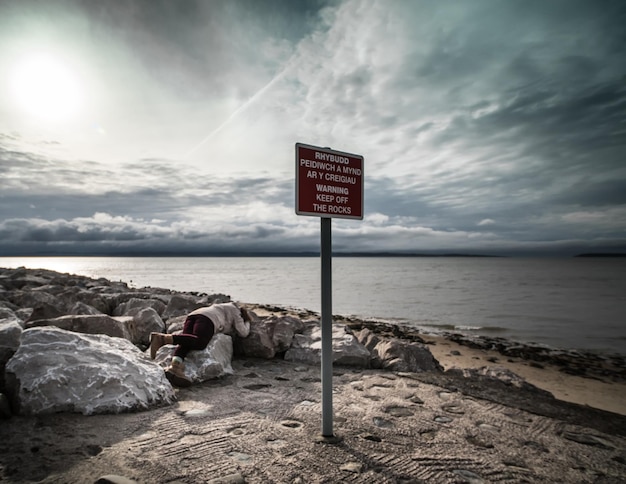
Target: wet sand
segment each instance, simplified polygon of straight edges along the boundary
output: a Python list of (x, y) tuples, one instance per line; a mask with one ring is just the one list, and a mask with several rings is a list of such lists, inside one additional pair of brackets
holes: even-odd
[(625, 415), (626, 415), (626, 381), (620, 380), (615, 381), (606, 377), (585, 377), (566, 374), (559, 366), (542, 363), (540, 369), (536, 363), (517, 358), (508, 358), (495, 351), (487, 351), (464, 346), (440, 336), (424, 335), (423, 340), (432, 343), (429, 347), (433, 355), (446, 370), (454, 368), (479, 368), (485, 366), (499, 366), (509, 369), (530, 383), (553, 394), (557, 399)]

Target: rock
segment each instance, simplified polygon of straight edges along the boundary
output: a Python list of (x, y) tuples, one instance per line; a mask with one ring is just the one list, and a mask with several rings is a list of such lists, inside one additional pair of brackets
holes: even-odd
[(164, 321), (177, 316), (186, 315), (192, 311), (207, 304), (199, 303), (197, 298), (191, 296), (173, 295), (170, 300), (166, 308), (163, 312), (162, 317)]
[(20, 344), (21, 336), (23, 331), (21, 325), (14, 320), (10, 319), (0, 321), (0, 392), (5, 388), (5, 365), (17, 350)]
[(32, 321), (48, 319), (56, 318), (65, 314), (65, 310), (57, 305), (54, 305), (46, 302), (42, 302), (37, 304), (34, 308), (27, 321), (27, 322)]
[(32, 312), (32, 308), (19, 308), (15, 310), (15, 314), (20, 321), (22, 321), (21, 326), (25, 328), (25, 323), (24, 323), (30, 316)]
[[(0, 305), (0, 320), (17, 320), (19, 319), (12, 308), (4, 305)], [(12, 304), (5, 301), (1, 303), (3, 304), (7, 304), (11, 306), (13, 305), (10, 305)]]
[(272, 341), (276, 348), (276, 353), (284, 353), (290, 348), (294, 334), (303, 332), (305, 328), (304, 324), (300, 319), (289, 316), (285, 316), (281, 317), (270, 317), (264, 323), (272, 328)]
[(62, 302), (55, 296), (46, 292), (38, 291), (26, 291), (21, 290), (17, 291), (14, 291), (11, 296), (10, 301), (20, 307), (34, 309), (38, 307), (55, 307), (58, 311), (63, 312), (65, 308), (63, 306)]
[(612, 450), (617, 449), (615, 445), (607, 439), (599, 436), (588, 433), (574, 432), (568, 431), (564, 431), (562, 434), (564, 438), (579, 443), (592, 446), (597, 446), (606, 449)]
[(78, 295), (79, 301), (92, 307), (104, 314), (110, 314), (110, 307), (109, 303), (107, 299), (98, 294), (89, 291), (83, 290)]
[(358, 332), (356, 335), (360, 343), (371, 352), (371, 367), (401, 372), (417, 372), (443, 369), (427, 347), (427, 346), (421, 343), (394, 338), (382, 338), (367, 328)]
[(102, 413), (118, 413), (127, 411), (142, 410), (159, 405), (173, 403), (174, 391), (160, 367), (150, 360), (128, 340), (104, 335), (83, 334), (52, 327), (36, 327), (23, 330), (20, 347), (6, 365), (7, 389), (15, 412), (22, 415), (62, 412), (74, 412), (88, 415)]
[(381, 362), (381, 367), (388, 370), (405, 372), (442, 371), (443, 369), (439, 363), (433, 356), (429, 349), (425, 345), (418, 343), (413, 343), (393, 338), (395, 339), (383, 340), (377, 344), (372, 352), (376, 359)]
[(359, 332), (355, 334), (360, 343), (370, 352), (370, 368), (377, 369), (382, 369), (382, 362), (379, 357), (377, 352), (375, 350), (376, 346), (380, 343), (381, 339), (374, 333), (368, 329), (364, 329)]
[(186, 318), (186, 314), (184, 315), (178, 316), (168, 319), (165, 323), (167, 327), (167, 333), (174, 334), (178, 332), (182, 332)]
[(215, 294), (207, 295), (206, 294), (202, 295), (198, 301), (201, 306), (209, 306), (213, 304), (220, 304), (232, 302), (230, 296), (220, 293)]
[(365, 346), (370, 352), (373, 351), (376, 346), (380, 341), (380, 338), (368, 328), (365, 328), (355, 334), (359, 342)]
[(19, 348), (21, 336), (23, 330), (20, 324), (15, 320), (8, 319), (10, 320), (0, 320), (0, 367), (2, 367), (15, 352)]
[(137, 481), (127, 478), (123, 476), (115, 475), (109, 474), (111, 475), (106, 475), (101, 477), (95, 481), (95, 484), (137, 484)]
[(531, 384), (515, 373), (503, 367), (482, 367), (476, 369), (448, 370), (452, 372), (460, 372), (466, 378), (477, 380), (482, 380), (487, 379), (499, 381), (506, 385), (546, 395), (552, 397), (551, 393), (541, 389)]
[[(333, 363), (340, 366), (354, 366), (364, 368), (370, 367), (370, 352), (359, 342), (355, 336), (347, 331), (347, 327), (342, 324), (333, 324), (332, 335)], [(317, 325), (308, 327), (302, 334), (294, 335), (292, 346), (285, 352), (285, 360), (315, 365), (321, 363), (321, 328)]]
[(267, 325), (262, 322), (250, 324), (250, 332), (247, 338), (238, 339), (236, 347), (237, 349), (237, 354), (241, 354), (247, 356), (268, 359), (274, 358), (276, 354), (276, 347), (272, 338), (272, 333), (273, 327)]
[(120, 318), (116, 319), (106, 315), (65, 315), (57, 318), (27, 322), (26, 328), (31, 328), (45, 326), (55, 326), (65, 330), (89, 334), (104, 334), (112, 337), (116, 337), (131, 340), (131, 332), (128, 327), (128, 323), (132, 318), (124, 320)]
[(208, 484), (245, 484), (245, 480), (241, 474), (236, 473), (221, 477), (212, 479), (208, 481)]
[[(92, 306), (79, 301), (73, 305), (69, 311), (69, 314), (74, 315), (98, 315), (103, 314), (103, 312)], [(32, 315), (31, 318), (32, 320)]]
[(363, 468), (363, 464), (359, 462), (348, 462), (340, 466), (340, 470), (349, 472), (357, 474), (361, 473), (361, 472)]
[(301, 320), (290, 316), (280, 317), (274, 316), (261, 320), (251, 311), (247, 311), (251, 316), (250, 334), (245, 338), (238, 338), (236, 346), (237, 352), (246, 356), (263, 358), (268, 359), (274, 358), (277, 354), (284, 354), (290, 347), (295, 333), (303, 332), (304, 326)]
[(164, 332), (166, 328), (165, 324), (155, 309), (151, 307), (136, 307), (127, 311), (126, 315), (132, 317), (134, 324), (132, 325), (131, 340), (134, 344), (149, 345), (150, 332)]
[(115, 316), (119, 316), (129, 314), (133, 310), (138, 310), (149, 308), (151, 308), (159, 315), (163, 314), (167, 306), (161, 301), (157, 299), (132, 298), (127, 301), (120, 304), (114, 309), (113, 314)]
[[(233, 373), (232, 365), (233, 347), (232, 339), (229, 335), (221, 334), (216, 334), (211, 340), (207, 348), (201, 351), (190, 351), (185, 360), (185, 371), (186, 375), (192, 382), (197, 383), (229, 375)], [(175, 345), (166, 345), (158, 349), (155, 360), (161, 367), (165, 368), (170, 365)]]

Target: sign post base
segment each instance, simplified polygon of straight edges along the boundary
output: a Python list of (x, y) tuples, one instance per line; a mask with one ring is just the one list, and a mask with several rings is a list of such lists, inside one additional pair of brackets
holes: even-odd
[(315, 443), (332, 444), (337, 444), (343, 441), (343, 439), (342, 438), (335, 435), (329, 436), (325, 436), (321, 434), (315, 437)]

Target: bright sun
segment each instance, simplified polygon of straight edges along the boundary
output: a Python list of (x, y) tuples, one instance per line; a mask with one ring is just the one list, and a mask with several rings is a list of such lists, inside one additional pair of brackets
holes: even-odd
[(79, 113), (83, 100), (79, 82), (77, 77), (67, 65), (51, 56), (37, 55), (25, 58), (15, 66), (11, 76), (11, 86), (12, 94), (17, 106), (26, 114), (35, 118), (45, 121), (53, 122), (70, 120)]

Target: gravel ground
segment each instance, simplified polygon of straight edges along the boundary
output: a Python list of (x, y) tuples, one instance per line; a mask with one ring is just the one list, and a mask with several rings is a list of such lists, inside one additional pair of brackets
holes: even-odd
[[(333, 381), (334, 430), (338, 443), (319, 443), (321, 424), (321, 388), (319, 368), (293, 364), (280, 360), (237, 359), (233, 361), (234, 375), (177, 391), (178, 401), (172, 406), (132, 414), (88, 416), (65, 414), (31, 417), (14, 417), (0, 424), (0, 482), (84, 483), (96, 482), (104, 475), (117, 475), (141, 483), (205, 483), (209, 482), (250, 483), (326, 483), (349, 482), (394, 483), (424, 482), (448, 483), (512, 482), (626, 482), (626, 416), (556, 400), (545, 394), (516, 388), (492, 381), (462, 378), (457, 372), (397, 374), (376, 370), (358, 370), (335, 367)], [(99, 482), (125, 482), (112, 479)]]

